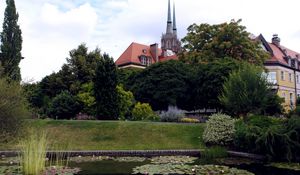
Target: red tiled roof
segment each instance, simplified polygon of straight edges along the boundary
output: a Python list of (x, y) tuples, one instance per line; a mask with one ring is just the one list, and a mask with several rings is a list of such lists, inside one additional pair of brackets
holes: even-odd
[[(130, 45), (118, 59), (117, 58), (116, 65), (120, 65), (128, 63), (133, 63), (140, 64), (139, 56), (144, 55), (148, 57), (151, 57), (152, 61), (152, 63), (155, 63), (156, 60), (152, 57), (150, 46), (145, 45), (133, 42)], [(161, 49), (158, 49), (158, 55), (161, 55)], [(145, 50), (146, 52), (143, 51)]]
[[(156, 60), (154, 59), (154, 55), (152, 55), (151, 51), (151, 47), (149, 46), (133, 42), (130, 45), (122, 54), (117, 60), (115, 63), (119, 66), (119, 65), (132, 64), (141, 64), (139, 57), (139, 56), (144, 55), (151, 58), (152, 59), (152, 63), (156, 63)], [(160, 55), (162, 55), (162, 51), (159, 47), (158, 49), (158, 53), (157, 53), (159, 57), (159, 61), (177, 60), (178, 59), (176, 55), (164, 57)]]
[(159, 57), (159, 61), (164, 62), (165, 61), (174, 60), (178, 60), (178, 59), (177, 55), (173, 55), (171, 56), (163, 57)]
[[(273, 56), (265, 62), (268, 62), (266, 63), (271, 62), (275, 62), (283, 64), (288, 66), (288, 62), (284, 59), (286, 56), (291, 56), (289, 57), (293, 58), (297, 58), (296, 55), (300, 55), (300, 54), (281, 45), (279, 47), (272, 43), (268, 43), (273, 52)], [(285, 54), (284, 52), (286, 52), (286, 55)], [(299, 58), (298, 61), (300, 61)]]

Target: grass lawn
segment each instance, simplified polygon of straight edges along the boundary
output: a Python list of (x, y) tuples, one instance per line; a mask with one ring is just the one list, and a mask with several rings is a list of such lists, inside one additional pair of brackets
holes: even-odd
[[(46, 130), (48, 134), (48, 140), (51, 145), (56, 145), (56, 147), (64, 149), (64, 147), (70, 150), (144, 150), (167, 149), (197, 149), (205, 147), (202, 140), (202, 135), (204, 128), (204, 124), (188, 124), (166, 123), (138, 122), (110, 121), (60, 121), (38, 120), (32, 120), (27, 123), (39, 133), (41, 128)], [(0, 150), (15, 149), (18, 147), (16, 143), (6, 145), (0, 144)]]

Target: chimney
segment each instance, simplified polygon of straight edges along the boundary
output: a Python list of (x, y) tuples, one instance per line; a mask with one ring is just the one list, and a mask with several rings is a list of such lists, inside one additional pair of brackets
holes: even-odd
[(156, 64), (158, 61), (158, 44), (156, 43), (151, 45), (150, 46), (150, 51), (152, 56), (155, 60)]
[(280, 45), (280, 37), (279, 39), (278, 34), (274, 34), (272, 39), (272, 43), (279, 47)]

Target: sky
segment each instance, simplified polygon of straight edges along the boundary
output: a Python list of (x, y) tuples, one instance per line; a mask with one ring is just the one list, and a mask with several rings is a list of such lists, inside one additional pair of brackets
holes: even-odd
[[(168, 0), (15, 0), (17, 11), (19, 14), (19, 24), (22, 30), (23, 44), (22, 54), (25, 59), (20, 62), (22, 78), (24, 82), (33, 81), (40, 81), (43, 77), (59, 70), (69, 56), (69, 51), (76, 48), (79, 44), (84, 43), (92, 50), (99, 47), (103, 53), (108, 53), (116, 60), (129, 45), (133, 42), (149, 45), (155, 43), (160, 43), (161, 34), (166, 31), (167, 11), (167, 6)], [(216, 24), (228, 22), (232, 19), (242, 19), (242, 25), (247, 27), (247, 31), (255, 35), (263, 34), (267, 41), (271, 40), (273, 34), (278, 34), (281, 39), (281, 44), (293, 50), (300, 52), (300, 23), (299, 19), (300, 13), (300, 0), (242, 0), (173, 0), (176, 5), (176, 13), (178, 34), (181, 39), (186, 35), (188, 26), (194, 23), (199, 24), (203, 23)], [(4, 0), (0, 0), (0, 24), (2, 26), (6, 4)]]

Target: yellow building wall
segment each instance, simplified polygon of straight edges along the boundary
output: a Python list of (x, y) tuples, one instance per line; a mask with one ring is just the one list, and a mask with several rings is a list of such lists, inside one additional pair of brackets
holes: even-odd
[[(278, 95), (283, 98), (284, 98), (284, 103), (282, 104), (286, 112), (291, 111), (289, 110), (295, 109), (295, 102), (296, 98), (295, 93), (295, 78), (294, 71), (290, 69), (280, 66), (266, 66), (269, 72), (276, 72), (276, 77), (278, 89)], [(284, 74), (284, 79), (282, 79), (281, 74), (282, 71)], [(291, 74), (291, 79), (289, 78), (289, 74)], [(292, 95), (292, 104), (291, 101), (291, 93)]]

